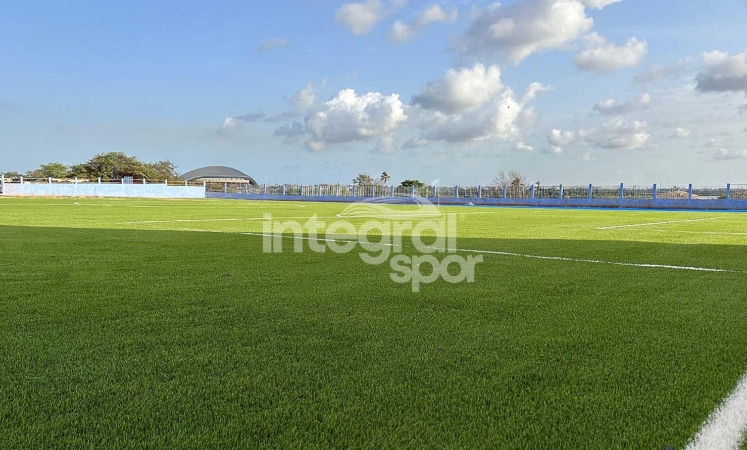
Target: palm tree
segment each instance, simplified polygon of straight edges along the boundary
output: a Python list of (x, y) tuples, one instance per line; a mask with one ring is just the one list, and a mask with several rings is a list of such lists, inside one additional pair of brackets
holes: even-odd
[(381, 180), (382, 184), (387, 184), (387, 183), (390, 179), (390, 177), (385, 170), (381, 175), (380, 178), (380, 182)]

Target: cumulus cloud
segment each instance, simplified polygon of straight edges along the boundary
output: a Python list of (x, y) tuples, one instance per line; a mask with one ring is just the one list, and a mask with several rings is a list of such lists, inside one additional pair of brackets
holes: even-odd
[(298, 121), (294, 121), (288, 124), (283, 124), (279, 126), (274, 130), (273, 135), (277, 137), (284, 137), (288, 139), (292, 139), (300, 136), (304, 134), (304, 127), (302, 123)]
[(244, 115), (234, 116), (229, 118), (236, 123), (238, 121), (252, 123), (258, 122), (271, 123), (276, 123), (296, 118), (302, 117), (315, 108), (317, 97), (317, 88), (313, 83), (309, 82), (305, 88), (293, 94), (290, 98), (286, 97), (285, 100), (289, 108), (277, 114), (269, 115), (262, 111), (256, 111), (248, 113)]
[(434, 4), (429, 6), (423, 11), (418, 16), (413, 23), (408, 24), (400, 20), (396, 21), (388, 35), (388, 39), (392, 42), (397, 43), (403, 42), (409, 40), (421, 32), (430, 25), (436, 23), (455, 23), (458, 19), (458, 10), (452, 9), (448, 12), (444, 10), (441, 6)]
[(674, 133), (671, 137), (682, 139), (686, 138), (691, 136), (692, 133), (690, 129), (688, 129), (680, 127), (676, 128)]
[(346, 89), (338, 93), (306, 118), (305, 129), (310, 136), (306, 143), (308, 149), (314, 151), (322, 151), (331, 145), (359, 141), (367, 141), (374, 138), (381, 138), (392, 135), (407, 118), (405, 108), (398, 95), (394, 94), (387, 96), (377, 92), (371, 92), (359, 96), (353, 89)]
[(244, 115), (229, 118), (233, 121), (239, 120), (247, 122), (256, 122), (265, 120), (268, 116), (262, 111), (254, 111), (256, 112), (251, 112)]
[(593, 107), (593, 111), (603, 115), (620, 115), (629, 113), (648, 109), (651, 103), (652, 98), (647, 92), (634, 99), (624, 103), (619, 103), (613, 99), (609, 99), (599, 102)]
[(597, 159), (592, 153), (588, 152), (587, 152), (582, 156), (582, 160), (585, 162), (592, 162), (596, 160)]
[(514, 150), (518, 152), (533, 152), (534, 148), (520, 141), (515, 143)]
[(605, 38), (596, 33), (591, 33), (586, 39), (586, 47), (574, 57), (574, 63), (579, 70), (590, 71), (598, 73), (610, 73), (625, 68), (635, 67), (641, 62), (646, 55), (648, 50), (646, 41), (641, 41), (634, 37), (630, 38), (625, 44), (620, 46), (607, 42)]
[(504, 87), (501, 81), (501, 72), (498, 66), (486, 67), (478, 63), (472, 68), (464, 68), (459, 70), (449, 69), (443, 77), (427, 83), (421, 88), (419, 93), (412, 98), (411, 104), (420, 106), (426, 109), (431, 109), (449, 113), (459, 112), (483, 106), (494, 98)]
[(528, 113), (530, 117), (523, 113), (527, 102), (540, 92), (550, 88), (540, 84), (531, 84), (520, 100), (512, 90), (504, 86), (500, 79), (500, 69), (496, 66), (485, 67), (478, 63), (472, 68), (466, 68), (458, 70), (449, 70), (443, 77), (427, 83), (412, 100), (413, 112), (417, 117), (416, 123), (422, 132), (420, 140), (454, 142), (494, 138), (504, 140), (518, 140), (520, 134), (519, 119), (530, 120), (537, 114), (533, 109)]
[(234, 118), (230, 117), (226, 117), (218, 128), (216, 132), (218, 135), (225, 136), (230, 134), (238, 128), (238, 123)]
[(618, 117), (604, 123), (601, 127), (582, 129), (576, 132), (571, 131), (551, 130), (548, 136), (548, 141), (551, 145), (553, 152), (562, 153), (562, 147), (573, 142), (602, 149), (623, 149), (630, 150), (644, 148), (650, 139), (647, 121), (631, 121)]
[(657, 63), (644, 72), (634, 77), (634, 83), (641, 85), (657, 82), (668, 78), (680, 76), (687, 70), (689, 62), (689, 58), (672, 65), (664, 65)]
[(269, 37), (264, 40), (259, 46), (257, 51), (260, 53), (264, 53), (279, 49), (288, 45), (288, 41), (286, 39), (278, 37)]
[(552, 155), (559, 156), (563, 155), (564, 151), (565, 150), (561, 147), (557, 146), (550, 146), (550, 147), (544, 150), (543, 149), (543, 153)]
[(563, 154), (563, 147), (573, 142), (576, 138), (575, 132), (571, 131), (563, 131), (556, 129), (552, 129), (548, 134), (547, 138), (550, 145), (549, 153), (556, 154)]
[(533, 106), (528, 106), (523, 108), (519, 115), (517, 119), (517, 125), (521, 128), (531, 128), (536, 124), (540, 117), (536, 110)]
[(651, 135), (647, 132), (648, 124), (644, 121), (631, 121), (618, 117), (608, 122), (604, 123), (600, 128), (580, 130), (577, 134), (578, 139), (587, 145), (591, 145), (598, 148), (609, 149), (625, 149), (630, 150), (642, 148), (648, 143)]
[(713, 152), (712, 156), (713, 160), (720, 161), (738, 160), (743, 159), (747, 159), (747, 149), (735, 151), (727, 150), (729, 149), (719, 148)]
[(430, 143), (426, 140), (421, 138), (412, 138), (405, 142), (403, 146), (404, 149), (415, 149), (425, 147)]
[(293, 111), (299, 115), (303, 115), (315, 106), (317, 98), (317, 87), (310, 81), (305, 88), (293, 94), (288, 101)]
[(343, 4), (336, 13), (335, 20), (347, 28), (352, 34), (360, 36), (369, 34), (377, 23), (393, 12), (403, 7), (407, 1), (399, 0), (391, 0), (387, 8), (381, 0), (367, 0), (363, 2), (355, 2)]
[(738, 92), (742, 91), (747, 93), (747, 51), (730, 57), (728, 53), (717, 51), (713, 51), (702, 54), (702, 66), (696, 77), (696, 89), (700, 92), (706, 93), (711, 92)]
[(612, 4), (621, 2), (623, 0), (583, 0), (583, 2), (587, 7), (600, 10), (607, 6)]
[(516, 65), (531, 55), (540, 51), (560, 49), (589, 31), (593, 25), (593, 20), (586, 16), (586, 6), (600, 8), (614, 2), (607, 0), (523, 0), (505, 7), (498, 3), (494, 3), (476, 12), (475, 16), (464, 36), (456, 47), (457, 52), (479, 57), (500, 54), (504, 55)]

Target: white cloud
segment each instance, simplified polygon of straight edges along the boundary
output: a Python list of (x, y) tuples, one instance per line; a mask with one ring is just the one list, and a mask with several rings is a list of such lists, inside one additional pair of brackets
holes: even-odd
[(539, 115), (536, 110), (533, 106), (528, 106), (523, 108), (519, 115), (517, 119), (517, 125), (521, 128), (530, 128), (535, 125), (539, 119)]
[(625, 68), (636, 67), (643, 59), (647, 53), (647, 45), (646, 41), (640, 41), (636, 37), (630, 38), (623, 46), (618, 46), (607, 42), (603, 37), (596, 33), (591, 33), (586, 39), (586, 48), (574, 57), (574, 63), (578, 69), (586, 71), (591, 71), (599, 73), (610, 73)]
[(732, 160), (747, 159), (747, 149), (735, 151), (728, 150), (728, 149), (721, 148), (714, 151), (712, 155), (713, 160), (720, 161), (727, 161)]
[(443, 77), (427, 83), (421, 88), (419, 93), (412, 98), (411, 104), (420, 106), (426, 109), (436, 110), (448, 113), (460, 112), (483, 106), (494, 98), (494, 96), (504, 88), (500, 78), (501, 72), (499, 66), (491, 66), (487, 68), (481, 64), (475, 64), (472, 69), (464, 68), (459, 70), (449, 69)]
[(548, 141), (552, 146), (561, 147), (567, 145), (575, 140), (575, 133), (572, 131), (563, 131), (556, 129), (552, 129), (548, 135)]
[(216, 132), (218, 135), (225, 136), (230, 134), (238, 129), (238, 123), (234, 118), (230, 117), (226, 117), (218, 128)]
[(474, 140), (494, 139), (518, 141), (520, 136), (519, 122), (536, 119), (536, 113), (533, 109), (524, 115), (525, 104), (538, 93), (550, 89), (542, 84), (531, 84), (520, 101), (513, 91), (502, 84), (500, 78), (500, 69), (496, 66), (485, 67), (477, 63), (472, 69), (450, 70), (443, 77), (426, 84), (411, 102), (417, 125), (423, 131), (420, 140), (454, 142)]
[(536, 82), (532, 82), (527, 88), (524, 96), (521, 102), (525, 103), (532, 100), (540, 93), (544, 92), (548, 92), (554, 90), (554, 87), (550, 85), (546, 85)]
[(548, 141), (551, 145), (551, 150), (562, 154), (562, 147), (574, 142), (603, 149), (625, 149), (630, 150), (644, 148), (650, 139), (650, 135), (647, 130), (649, 125), (643, 121), (631, 121), (618, 117), (604, 123), (601, 127), (582, 129), (576, 132), (553, 129), (548, 135)]
[(310, 110), (315, 106), (317, 98), (317, 87), (310, 81), (305, 88), (293, 94), (289, 100), (292, 109), (300, 115), (304, 114)]
[(404, 149), (412, 149), (421, 148), (426, 146), (430, 143), (426, 140), (421, 138), (412, 138), (405, 142), (403, 146)]
[(303, 124), (298, 121), (294, 121), (288, 124), (283, 124), (279, 126), (274, 130), (273, 135), (277, 137), (284, 137), (290, 139), (300, 136), (304, 134), (304, 128)]
[(676, 63), (676, 64), (667, 66), (657, 63), (644, 72), (634, 77), (634, 83), (643, 85), (644, 84), (656, 82), (672, 77), (676, 77), (683, 74), (687, 70), (690, 60), (686, 59)]
[(475, 16), (457, 48), (458, 52), (475, 56), (492, 56), (496, 54), (503, 54), (516, 65), (531, 55), (540, 51), (560, 49), (590, 30), (593, 25), (593, 20), (586, 16), (585, 9), (587, 4), (600, 7), (611, 2), (604, 0), (598, 1), (586, 0), (524, 0), (505, 7), (498, 3), (494, 3), (481, 10), (476, 10)]
[(447, 12), (437, 4), (432, 4), (419, 14), (413, 23), (408, 24), (400, 20), (396, 21), (388, 35), (389, 41), (397, 43), (403, 42), (412, 38), (434, 23), (455, 23), (458, 19), (458, 12), (455, 8)]
[(647, 132), (648, 124), (644, 121), (629, 121), (618, 117), (608, 122), (604, 123), (600, 128), (580, 130), (577, 134), (577, 138), (584, 144), (606, 149), (625, 149), (630, 150), (642, 148), (648, 143), (651, 135)]
[(575, 132), (571, 131), (563, 131), (556, 129), (552, 129), (548, 134), (547, 139), (550, 146), (549, 150), (546, 150), (545, 153), (559, 155), (564, 153), (563, 147), (575, 141), (576, 137)]
[(266, 120), (268, 116), (264, 112), (260, 111), (254, 111), (256, 112), (251, 112), (241, 116), (236, 116), (231, 118), (227, 118), (226, 120), (230, 119), (235, 122), (237, 120), (248, 122), (256, 122)]
[(674, 134), (671, 136), (676, 138), (683, 139), (691, 136), (692, 132), (690, 129), (689, 129), (678, 127), (677, 129), (676, 127)]
[(564, 151), (562, 147), (551, 145), (548, 149), (544, 150), (543, 149), (543, 153), (557, 156), (563, 155)]
[(377, 143), (376, 150), (377, 152), (385, 154), (389, 154), (393, 153), (395, 149), (394, 142), (394, 135), (386, 135), (381, 137)]
[(730, 57), (727, 52), (713, 51), (703, 54), (702, 59), (702, 66), (696, 77), (696, 89), (701, 92), (736, 92), (743, 91), (747, 93), (747, 51)]
[(637, 111), (646, 110), (650, 106), (652, 98), (647, 92), (634, 99), (624, 103), (620, 104), (614, 99), (607, 99), (596, 104), (593, 108), (594, 111), (603, 115), (616, 115), (625, 114)]
[(295, 93), (289, 98), (285, 97), (285, 101), (290, 108), (277, 114), (269, 115), (262, 111), (255, 111), (243, 115), (231, 117), (231, 120), (253, 123), (255, 122), (276, 123), (296, 118), (302, 117), (307, 113), (315, 108), (317, 97), (317, 87), (310, 81), (305, 88)]
[(402, 0), (391, 0), (387, 9), (381, 0), (365, 0), (367, 1), (357, 3), (353, 2), (344, 4), (338, 9), (335, 16), (335, 20), (349, 29), (352, 34), (359, 36), (369, 34), (377, 23), (393, 12), (405, 6), (406, 1)]
[(407, 118), (405, 108), (398, 95), (394, 94), (387, 96), (377, 92), (371, 92), (359, 96), (353, 89), (347, 89), (340, 92), (320, 107), (306, 118), (305, 129), (310, 136), (306, 143), (308, 149), (315, 151), (321, 151), (334, 144), (346, 143), (358, 141), (367, 141), (374, 138), (382, 138), (393, 134)]
[(591, 153), (590, 152), (586, 152), (582, 157), (582, 160), (585, 162), (591, 162), (596, 161), (597, 158)]
[(263, 53), (268, 52), (284, 47), (288, 46), (288, 42), (286, 39), (278, 37), (269, 37), (262, 42), (258, 48), (258, 52)]
[(514, 150), (518, 152), (533, 152), (534, 148), (520, 141), (515, 144)]
[(607, 6), (612, 4), (621, 2), (623, 0), (583, 0), (583, 2), (587, 7), (600, 10)]

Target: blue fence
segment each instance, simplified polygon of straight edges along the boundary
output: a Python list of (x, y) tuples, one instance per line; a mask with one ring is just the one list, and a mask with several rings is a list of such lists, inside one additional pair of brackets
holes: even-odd
[(721, 187), (698, 187), (691, 185), (684, 187), (662, 187), (655, 185), (645, 187), (620, 185), (616, 186), (543, 186), (539, 185), (521, 186), (477, 186), (399, 187), (379, 185), (371, 186), (327, 185), (273, 185), (253, 186), (236, 183), (207, 183), (206, 196), (210, 198), (288, 201), (352, 202), (375, 198), (380, 199), (406, 197), (419, 197), (436, 204), (447, 205), (469, 205), (572, 207), (678, 209), (707, 210), (747, 210), (747, 185), (728, 185)]

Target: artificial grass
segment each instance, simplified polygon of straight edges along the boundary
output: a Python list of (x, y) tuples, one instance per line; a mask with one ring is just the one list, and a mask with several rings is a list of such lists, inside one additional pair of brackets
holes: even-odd
[(717, 220), (663, 225), (650, 229), (595, 230), (601, 226), (698, 219), (709, 213), (677, 213), (468, 208), (443, 208), (464, 216), (459, 222), (459, 247), (612, 261), (726, 268), (737, 272), (711, 273), (484, 255), (473, 284), (433, 283), (417, 294), (389, 280), (389, 266), (366, 266), (356, 254), (262, 253), (262, 237), (236, 234), (261, 231), (260, 221), (211, 221), (220, 218), (257, 218), (267, 211), (278, 217), (335, 217), (346, 205), (205, 201), (59, 200), (0, 199), (0, 448), (165, 448), (644, 448), (683, 447), (747, 369), (746, 235), (711, 232), (747, 233), (743, 214), (716, 214)]

